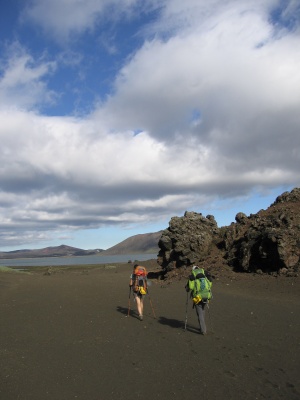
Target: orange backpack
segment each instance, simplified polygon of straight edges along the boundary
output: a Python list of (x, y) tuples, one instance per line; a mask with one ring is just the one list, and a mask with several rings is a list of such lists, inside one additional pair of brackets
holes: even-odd
[(145, 294), (147, 290), (147, 271), (145, 267), (137, 265), (134, 270), (132, 277), (133, 286), (132, 287), (134, 292), (140, 292), (141, 294)]

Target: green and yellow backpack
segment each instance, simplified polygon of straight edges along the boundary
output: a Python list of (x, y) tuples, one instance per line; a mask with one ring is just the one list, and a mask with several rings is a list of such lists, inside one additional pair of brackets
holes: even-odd
[(191, 295), (193, 299), (194, 304), (197, 304), (202, 301), (202, 302), (206, 302), (212, 298), (212, 293), (211, 291), (212, 283), (205, 275), (204, 269), (202, 268), (199, 268), (192, 270), (192, 274), (189, 276), (188, 287), (191, 292)]

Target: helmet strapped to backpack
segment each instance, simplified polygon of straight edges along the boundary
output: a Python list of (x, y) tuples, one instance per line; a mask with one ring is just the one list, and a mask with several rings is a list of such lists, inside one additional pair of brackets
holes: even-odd
[(134, 267), (134, 274), (140, 276), (147, 276), (147, 272), (145, 267), (141, 266), (140, 266), (136, 264)]

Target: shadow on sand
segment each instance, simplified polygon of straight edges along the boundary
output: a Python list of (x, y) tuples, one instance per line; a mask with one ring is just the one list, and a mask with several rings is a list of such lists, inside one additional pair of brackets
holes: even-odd
[[(172, 328), (181, 329), (185, 330), (185, 325), (183, 321), (175, 319), (168, 318), (161, 316), (157, 318), (155, 318), (152, 314), (152, 318), (156, 319), (160, 324), (172, 327)], [(130, 309), (128, 313), (128, 308), (121, 306), (117, 306), (116, 310), (125, 316), (129, 316), (138, 319), (138, 315), (135, 310)], [(199, 333), (199, 328), (192, 326), (187, 325), (186, 330), (187, 331), (194, 333)]]
[(126, 308), (121, 306), (117, 306), (117, 311), (127, 317), (128, 316), (139, 319), (137, 312), (136, 311), (131, 309), (128, 312), (128, 308)]
[(184, 322), (176, 319), (172, 319), (160, 316), (157, 321), (163, 325), (167, 325), (173, 328), (184, 328)]
[(170, 326), (170, 327), (179, 329), (180, 328), (187, 331), (194, 333), (199, 333), (199, 328), (192, 326), (188, 326), (188, 324), (185, 330), (185, 323), (182, 321), (174, 319), (172, 319), (164, 317), (159, 317), (158, 322), (164, 325)]

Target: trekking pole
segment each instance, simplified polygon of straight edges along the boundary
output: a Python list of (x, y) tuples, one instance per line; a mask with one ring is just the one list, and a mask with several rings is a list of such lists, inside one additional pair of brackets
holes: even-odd
[(148, 294), (151, 307), (154, 318), (156, 319), (156, 317), (153, 306), (151, 298), (149, 293), (149, 289), (147, 287), (147, 294)]
[(207, 307), (209, 316), (210, 324), (212, 332), (213, 334), (214, 332), (212, 324), (212, 321), (210, 311), (209, 305), (207, 302)]
[(185, 329), (185, 332), (187, 328), (188, 314), (188, 292), (187, 292), (186, 307), (185, 323), (184, 331)]
[(128, 316), (127, 314), (128, 318), (130, 314), (130, 303), (131, 289), (131, 285), (129, 288), (129, 292), (128, 307)]

